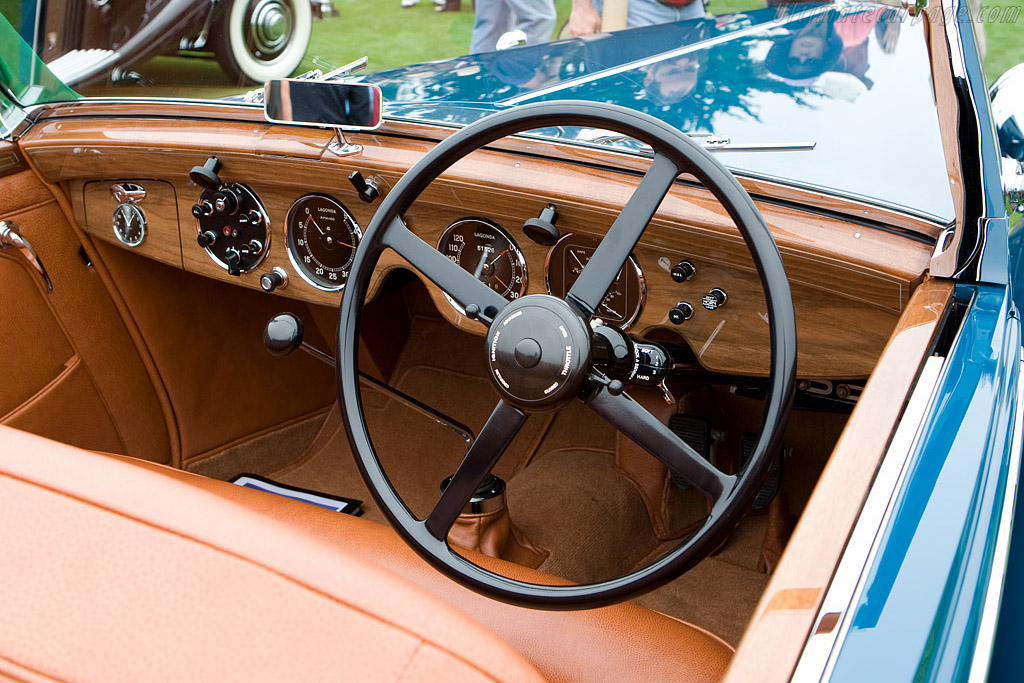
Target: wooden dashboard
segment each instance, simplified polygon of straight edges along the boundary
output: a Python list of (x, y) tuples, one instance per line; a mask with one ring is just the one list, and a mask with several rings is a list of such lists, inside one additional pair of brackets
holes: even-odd
[[(141, 206), (148, 222), (148, 238), (132, 252), (199, 274), (259, 290), (259, 276), (277, 266), (289, 274), (288, 286), (270, 294), (336, 307), (342, 294), (317, 290), (298, 276), (286, 253), (284, 228), (289, 208), (302, 194), (324, 192), (342, 203), (365, 231), (378, 204), (363, 203), (346, 178), (353, 171), (381, 178), (383, 194), (435, 143), (389, 124), (377, 132), (349, 136), (364, 147), (361, 153), (341, 157), (329, 149), (331, 133), (314, 129), (295, 129), (252, 121), (66, 117), (41, 120), (21, 138), (25, 154), (45, 180), (65, 187), (79, 226), (92, 237), (118, 244), (112, 228), (111, 184), (129, 181), (147, 190)], [(848, 379), (868, 377), (929, 261), (937, 226), (913, 226), (920, 238), (908, 237), (909, 229), (887, 230), (846, 221), (827, 212), (803, 210), (788, 203), (757, 201), (781, 251), (792, 288), (798, 328), (798, 375), (802, 378)], [(686, 342), (706, 369), (728, 373), (765, 376), (768, 366), (767, 318), (760, 283), (740, 234), (714, 198), (701, 188), (680, 181), (670, 192), (635, 252), (646, 286), (646, 300), (631, 333)], [(621, 153), (587, 150), (574, 164), (542, 157), (546, 143), (519, 140), (512, 149), (484, 149), (459, 162), (430, 186), (405, 216), (411, 229), (433, 246), (450, 223), (465, 217), (485, 218), (503, 227), (517, 242), (527, 262), (528, 293), (545, 292), (545, 265), (548, 249), (523, 237), (522, 224), (549, 204), (557, 206), (559, 231), (601, 238), (640, 180), (635, 171), (619, 172), (611, 168), (637, 163)], [(246, 185), (259, 196), (269, 217), (271, 239), (265, 260), (252, 272), (233, 277), (196, 243), (197, 227), (191, 210), (201, 191), (187, 173), (213, 153), (222, 161), (221, 178)], [(439, 311), (455, 324), (482, 335), (484, 328), (460, 315), (433, 284), (427, 283)], [(671, 266), (686, 258), (697, 268), (694, 278), (679, 284), (668, 274)], [(713, 287), (728, 292), (727, 304), (713, 311), (701, 307), (701, 298)], [(670, 323), (668, 313), (681, 300), (693, 304), (695, 314), (680, 326)], [(389, 251), (377, 269), (375, 287), (389, 272), (406, 264)], [(758, 181), (743, 181), (750, 191), (758, 191)]]

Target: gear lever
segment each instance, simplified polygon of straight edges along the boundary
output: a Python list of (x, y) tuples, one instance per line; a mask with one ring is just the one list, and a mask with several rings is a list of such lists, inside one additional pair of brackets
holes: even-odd
[[(263, 334), (263, 342), (269, 353), (275, 357), (284, 358), (299, 349), (335, 368), (335, 357), (311, 345), (303, 340), (303, 325), (299, 317), (289, 312), (283, 312), (270, 319), (265, 327)], [(474, 432), (463, 424), (404, 393), (367, 374), (360, 371), (360, 382), (382, 392), (406, 406), (427, 417), (460, 436), (465, 441), (467, 451), (475, 439)]]

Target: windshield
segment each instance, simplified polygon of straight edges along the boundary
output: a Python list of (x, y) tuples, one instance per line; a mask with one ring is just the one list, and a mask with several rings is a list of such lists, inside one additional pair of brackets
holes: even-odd
[[(369, 68), (349, 78), (376, 83), (383, 89), (385, 116), (458, 126), (519, 103), (563, 99), (611, 102), (644, 111), (710, 143), (723, 163), (736, 171), (896, 206), (944, 223), (953, 221), (953, 209), (939, 131), (923, 22), (891, 8), (865, 4), (791, 4), (758, 8), (730, 0), (631, 0), (619, 19), (598, 0), (487, 0), (379, 0), (371, 5), (351, 0), (126, 0), (113, 7), (109, 0), (0, 0), (0, 8), (13, 26), (3, 25), (3, 78), (25, 104), (75, 97), (60, 81), (87, 97), (237, 98), (263, 80), (316, 69), (325, 73), (366, 54)], [(601, 131), (558, 128), (536, 134), (642, 152), (638, 143)], [(46, 69), (14, 38), (15, 32), (34, 48)], [(506, 11), (513, 4), (526, 14), (525, 20)]]

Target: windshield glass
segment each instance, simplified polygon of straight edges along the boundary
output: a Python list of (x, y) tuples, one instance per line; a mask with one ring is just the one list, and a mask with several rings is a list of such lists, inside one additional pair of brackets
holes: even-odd
[[(20, 34), (48, 67), (44, 69), (17, 40), (3, 40), (4, 83), (12, 82), (25, 104), (74, 97), (60, 80), (89, 97), (236, 98), (265, 80), (317, 69), (325, 73), (366, 54), (369, 67), (350, 77), (382, 86), (385, 116), (462, 126), (497, 110), (528, 102), (565, 99), (611, 102), (646, 112), (720, 149), (720, 160), (734, 170), (900, 207), (946, 223), (954, 216), (940, 137), (923, 22), (894, 9), (868, 4), (789, 4), (765, 7), (735, 0), (633, 0), (575, 0), (379, 0), (371, 5), (353, 0), (124, 0), (115, 6), (107, 0), (0, 0), (0, 9), (11, 22), (1, 30)], [(601, 131), (558, 128), (536, 134), (642, 152), (638, 143)]]

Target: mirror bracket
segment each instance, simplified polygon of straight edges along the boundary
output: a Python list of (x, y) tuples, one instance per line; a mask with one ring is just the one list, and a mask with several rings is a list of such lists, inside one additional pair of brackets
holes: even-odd
[(335, 138), (329, 143), (328, 150), (339, 156), (344, 156), (358, 154), (362, 152), (364, 146), (351, 143), (347, 140), (344, 134), (344, 130), (340, 128), (335, 128)]

